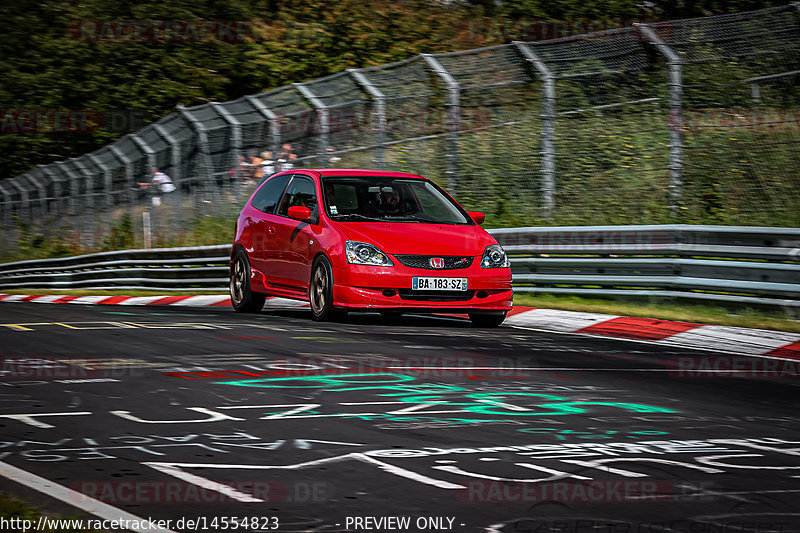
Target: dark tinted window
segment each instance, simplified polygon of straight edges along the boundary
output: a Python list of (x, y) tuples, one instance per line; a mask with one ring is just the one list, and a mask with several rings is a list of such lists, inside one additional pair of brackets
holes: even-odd
[(288, 216), (288, 208), (294, 206), (304, 206), (309, 208), (313, 213), (316, 209), (316, 193), (314, 183), (311, 179), (303, 177), (296, 176), (287, 189), (277, 214), (284, 216)]
[(253, 198), (251, 203), (254, 208), (266, 213), (273, 213), (283, 191), (291, 176), (289, 175), (282, 175), (268, 179), (264, 185), (260, 188)]

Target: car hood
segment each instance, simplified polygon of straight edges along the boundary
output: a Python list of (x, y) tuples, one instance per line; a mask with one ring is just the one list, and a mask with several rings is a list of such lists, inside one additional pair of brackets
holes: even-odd
[(352, 240), (373, 244), (385, 252), (391, 254), (426, 255), (467, 255), (474, 256), (481, 255), (487, 246), (497, 242), (479, 226), (450, 225), (419, 223), (388, 223), (352, 222), (350, 223), (339, 223), (338, 227)]

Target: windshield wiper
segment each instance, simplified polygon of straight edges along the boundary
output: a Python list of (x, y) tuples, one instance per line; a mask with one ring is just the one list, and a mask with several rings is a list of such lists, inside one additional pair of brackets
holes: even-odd
[(418, 218), (412, 215), (387, 215), (382, 218), (385, 220), (410, 222), (419, 223), (420, 221)]
[(331, 217), (335, 217), (337, 219), (356, 219), (363, 220), (376, 221), (383, 222), (383, 219), (365, 216), (358, 213), (351, 213), (349, 214), (343, 214), (331, 215)]

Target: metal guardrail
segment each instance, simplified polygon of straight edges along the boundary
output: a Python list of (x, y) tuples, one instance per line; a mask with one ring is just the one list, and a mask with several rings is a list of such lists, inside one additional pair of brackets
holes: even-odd
[(509, 228), (490, 231), (511, 255), (515, 292), (616, 296), (625, 295), (691, 299), (793, 307), (800, 308), (800, 228), (707, 226), (697, 225), (644, 225), (646, 226), (555, 227)]
[[(505, 247), (511, 258), (514, 288), (518, 293), (555, 293), (604, 296), (644, 296), (732, 302), (800, 308), (800, 228), (670, 225), (647, 226), (544, 227), (492, 229), (488, 231)], [(0, 290), (28, 288), (61, 288), (188, 290), (227, 290), (230, 245), (117, 251), (62, 258), (0, 264)]]
[(227, 290), (230, 253), (231, 245), (113, 251), (61, 258), (13, 262), (0, 264), (0, 290), (45, 288), (54, 289), (74, 289), (79, 288), (105, 290), (130, 289), (175, 291), (208, 290)]

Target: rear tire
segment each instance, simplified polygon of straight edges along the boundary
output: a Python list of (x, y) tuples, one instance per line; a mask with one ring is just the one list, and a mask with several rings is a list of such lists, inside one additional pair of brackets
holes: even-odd
[(246, 254), (243, 250), (239, 249), (234, 256), (230, 269), (230, 281), (229, 286), (232, 305), (236, 312), (245, 313), (257, 313), (261, 311), (264, 305), (266, 299), (266, 295), (252, 292), (250, 285), (251, 271), (249, 261)]
[(469, 317), (474, 327), (479, 327), (490, 328), (499, 326), (505, 319), (507, 315), (507, 310), (500, 313), (469, 313)]
[(320, 255), (313, 263), (310, 283), (309, 288), (309, 300), (312, 313), (312, 319), (315, 321), (324, 321), (332, 318), (333, 310), (333, 300), (332, 296), (333, 288), (333, 281), (331, 265), (328, 259), (324, 255)]

